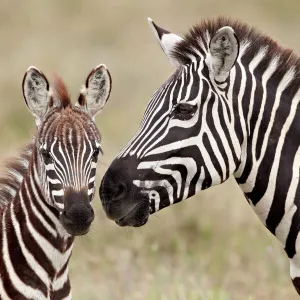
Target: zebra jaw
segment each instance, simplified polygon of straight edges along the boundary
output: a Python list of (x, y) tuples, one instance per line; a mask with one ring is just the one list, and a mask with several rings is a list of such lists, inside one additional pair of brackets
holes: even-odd
[(116, 224), (122, 227), (124, 226), (139, 227), (140, 227), (144, 225), (148, 222), (149, 214), (149, 209), (150, 205), (146, 202), (141, 202), (143, 203), (137, 203), (125, 216), (120, 219), (116, 221)]

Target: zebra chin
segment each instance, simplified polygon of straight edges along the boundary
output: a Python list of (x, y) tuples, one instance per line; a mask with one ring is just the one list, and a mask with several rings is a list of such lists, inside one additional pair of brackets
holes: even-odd
[[(103, 180), (99, 190), (100, 198), (102, 202), (103, 208), (108, 218), (116, 222), (120, 226), (125, 226), (138, 227), (142, 226), (147, 223), (150, 213), (150, 204), (148, 195), (143, 194), (141, 191), (134, 187), (129, 190), (127, 186), (119, 183), (117, 187), (115, 187), (113, 183), (108, 184), (105, 180)], [(113, 191), (114, 197), (110, 197), (108, 191), (108, 187), (113, 190), (116, 188), (118, 189), (118, 195)]]
[(139, 227), (140, 227), (146, 224), (148, 220), (149, 216), (149, 201), (143, 201), (140, 203), (135, 205), (125, 216), (118, 220), (116, 220), (116, 224), (117, 224), (122, 227), (124, 226)]

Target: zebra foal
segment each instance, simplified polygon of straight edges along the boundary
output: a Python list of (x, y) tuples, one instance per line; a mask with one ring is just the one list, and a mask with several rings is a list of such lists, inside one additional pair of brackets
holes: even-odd
[(76, 105), (72, 105), (66, 88), (60, 77), (56, 77), (52, 87), (41, 72), (32, 66), (28, 69), (23, 80), (23, 94), (27, 106), (35, 118), (37, 130), (32, 142), (24, 148), (21, 156), (10, 162), (7, 168), (6, 175), (0, 179), (0, 206), (1, 210), (0, 235), (0, 299), (30, 300), (53, 299), (71, 299), (71, 291), (68, 273), (68, 265), (75, 236), (86, 234), (94, 218), (94, 212), (90, 203), (94, 196), (97, 158), (101, 151), (100, 144), (100, 134), (94, 122), (95, 115), (102, 110), (108, 99), (111, 87), (111, 79), (108, 71), (104, 65), (100, 65), (91, 71), (81, 92)]

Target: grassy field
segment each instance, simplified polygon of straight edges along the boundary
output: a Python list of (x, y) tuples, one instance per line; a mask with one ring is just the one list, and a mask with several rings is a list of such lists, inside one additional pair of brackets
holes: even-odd
[[(146, 104), (152, 93), (172, 72), (167, 60), (157, 44), (145, 19), (150, 15), (159, 25), (182, 35), (193, 24), (204, 18), (222, 15), (240, 19), (266, 32), (286, 46), (300, 53), (300, 34), (299, 1), (244, 1), (204, 0), (102, 1), (25, 1), (14, 2), (2, 0), (0, 4), (0, 34), (1, 38), (0, 55), (0, 97), (1, 101), (0, 118), (0, 155), (3, 160), (13, 153), (33, 135), (34, 122), (26, 108), (21, 93), (21, 82), (25, 71), (31, 65), (35, 65), (50, 77), (54, 71), (65, 79), (75, 102), (80, 87), (91, 68), (100, 63), (105, 63), (111, 72), (113, 83), (112, 95), (103, 113), (97, 121), (103, 136), (104, 156), (99, 164), (98, 185), (102, 175), (113, 158), (136, 130)], [(120, 228), (105, 217), (97, 194), (94, 201), (97, 217), (89, 235), (77, 239), (71, 263), (71, 279), (74, 300), (177, 300), (298, 299), (290, 280), (287, 258), (277, 242), (259, 222), (232, 179), (223, 185), (210, 189), (183, 203), (162, 211), (152, 217), (148, 225), (139, 229)]]

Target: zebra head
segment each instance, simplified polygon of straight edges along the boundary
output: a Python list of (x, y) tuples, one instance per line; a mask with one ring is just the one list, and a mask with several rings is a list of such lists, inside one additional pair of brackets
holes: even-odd
[[(234, 126), (230, 121), (232, 113), (227, 85), (229, 78), (230, 71), (235, 64), (239, 53), (239, 43), (233, 29), (227, 26), (218, 28), (211, 34), (207, 33), (199, 37), (200, 48), (187, 43), (188, 35), (184, 39), (157, 26), (149, 18), (149, 22), (160, 45), (172, 64), (176, 69), (172, 76), (155, 92), (146, 109), (138, 131), (127, 145), (122, 150), (112, 163), (102, 180), (100, 191), (100, 197), (107, 216), (122, 226), (140, 226), (146, 223), (150, 214), (170, 205), (181, 201), (192, 196), (199, 191), (224, 181), (235, 171), (238, 160), (239, 150), (233, 154), (233, 148), (238, 146)], [(226, 141), (229, 136), (231, 141)]]
[(63, 226), (68, 233), (74, 235), (86, 234), (94, 217), (94, 212), (90, 203), (94, 196), (96, 173), (96, 168), (98, 156), (101, 151), (100, 142), (100, 134), (94, 122), (95, 115), (102, 110), (108, 99), (111, 87), (111, 79), (108, 71), (104, 65), (100, 65), (91, 71), (81, 92), (76, 105), (72, 105), (66, 88), (61, 79), (57, 77), (51, 87), (44, 74), (34, 67), (28, 69), (23, 80), (23, 94), (27, 106), (35, 118), (37, 129), (35, 140), (35, 145), (33, 153), (37, 179), (40, 183), (47, 203), (55, 209)]

